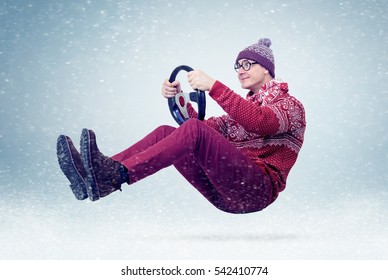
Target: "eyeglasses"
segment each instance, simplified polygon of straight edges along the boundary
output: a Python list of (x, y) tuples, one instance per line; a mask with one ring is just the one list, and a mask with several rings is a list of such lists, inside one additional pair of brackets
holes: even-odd
[(250, 70), (252, 65), (255, 64), (259, 64), (256, 62), (251, 62), (247, 60), (242, 61), (242, 64), (240, 64), (237, 62), (235, 63), (234, 68), (237, 73), (241, 67), (242, 68), (246, 71), (249, 71)]

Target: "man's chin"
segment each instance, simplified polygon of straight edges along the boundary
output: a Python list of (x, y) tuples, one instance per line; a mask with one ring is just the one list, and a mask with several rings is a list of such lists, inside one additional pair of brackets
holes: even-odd
[(243, 83), (241, 83), (241, 88), (245, 89), (249, 89), (249, 86)]

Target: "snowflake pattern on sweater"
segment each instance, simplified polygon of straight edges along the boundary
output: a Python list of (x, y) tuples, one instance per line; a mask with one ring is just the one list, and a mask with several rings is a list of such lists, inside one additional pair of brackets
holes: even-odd
[[(290, 170), (295, 163), (304, 140), (304, 134), (306, 126), (305, 113), (302, 103), (288, 93), (288, 84), (274, 79), (263, 85), (258, 93), (249, 92), (245, 99), (217, 80), (208, 94), (223, 108), (227, 114), (219, 117), (211, 117), (205, 121), (208, 125), (218, 131), (238, 149), (251, 159), (254, 163), (258, 164), (271, 179), (277, 189), (277, 193), (284, 190), (288, 174)], [(196, 113), (192, 107), (189, 109), (190, 117), (196, 117)]]

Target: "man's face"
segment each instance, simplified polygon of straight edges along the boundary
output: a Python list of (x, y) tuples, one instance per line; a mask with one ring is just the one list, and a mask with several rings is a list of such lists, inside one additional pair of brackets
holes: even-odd
[[(268, 75), (268, 71), (263, 67), (259, 64), (258, 65), (255, 61), (244, 59), (238, 60), (238, 64), (243, 65), (243, 66), (247, 64), (247, 60), (251, 65), (249, 70), (244, 70), (244, 66), (238, 69), (238, 78), (240, 82), (242, 88), (247, 89), (255, 93), (259, 90), (264, 83), (266, 83), (266, 79)], [(247, 67), (245, 67), (245, 69), (247, 69)]]

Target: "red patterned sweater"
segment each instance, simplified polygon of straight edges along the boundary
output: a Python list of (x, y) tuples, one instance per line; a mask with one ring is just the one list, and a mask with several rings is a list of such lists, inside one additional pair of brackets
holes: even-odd
[[(288, 93), (288, 84), (276, 80), (272, 80), (262, 86), (258, 93), (249, 92), (246, 98), (242, 97), (217, 80), (209, 92), (209, 94), (223, 109), (228, 114), (218, 117), (212, 117), (204, 121), (210, 126), (225, 136), (229, 141), (246, 155), (255, 163), (260, 166), (265, 173), (270, 177), (275, 187), (274, 198), (275, 200), (278, 193), (284, 190), (286, 185), (286, 180), (291, 168), (295, 163), (299, 152), (302, 146), (306, 124), (304, 107), (297, 99)], [(189, 110), (190, 117), (195, 117), (198, 115), (190, 105)]]

